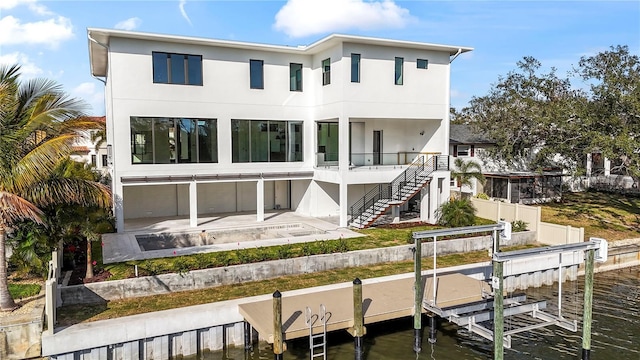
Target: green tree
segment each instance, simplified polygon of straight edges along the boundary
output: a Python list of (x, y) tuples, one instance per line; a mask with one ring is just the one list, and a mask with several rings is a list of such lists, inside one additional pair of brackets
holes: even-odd
[(628, 46), (613, 46), (608, 50), (592, 56), (585, 56), (580, 59), (576, 73), (585, 83), (589, 84), (590, 93), (581, 115), (589, 122), (590, 147), (612, 160), (613, 165), (618, 172), (625, 173), (637, 179), (640, 178), (640, 57), (629, 53)]
[(541, 72), (542, 64), (533, 57), (524, 57), (517, 65), (517, 69), (498, 79), (486, 96), (473, 97), (468, 107), (464, 108), (459, 116), (461, 121), (471, 124), (475, 130), (496, 141), (496, 146), (489, 150), (489, 155), (496, 164), (504, 168), (520, 170), (533, 170), (545, 167), (557, 162), (557, 153), (563, 154), (568, 165), (575, 167), (577, 158), (582, 159), (588, 144), (588, 136), (581, 132), (585, 127), (584, 120), (576, 114), (576, 110), (584, 101), (584, 93), (579, 90), (574, 90), (568, 77), (560, 78), (553, 67), (548, 73)]
[(102, 207), (108, 207), (110, 203), (110, 191), (105, 186), (95, 182), (82, 179), (58, 178), (50, 176), (61, 162), (69, 156), (73, 142), (84, 131), (96, 127), (95, 122), (83, 117), (83, 103), (68, 96), (59, 85), (52, 81), (44, 79), (36, 79), (20, 82), (20, 65), (0, 66), (0, 310), (12, 310), (17, 306), (8, 291), (8, 276), (6, 264), (6, 231), (20, 221), (29, 220), (42, 223), (42, 213), (39, 208), (61, 204), (96, 205)]
[(461, 227), (474, 225), (476, 210), (475, 208), (469, 199), (452, 199), (441, 205), (436, 212), (439, 224), (448, 227)]
[(456, 179), (457, 183), (460, 188), (461, 196), (464, 196), (462, 190), (464, 186), (472, 187), (474, 179), (483, 185), (485, 182), (485, 178), (482, 173), (480, 164), (472, 160), (465, 161), (464, 159), (460, 158), (455, 158), (454, 163), (454, 167), (451, 171), (451, 176)]

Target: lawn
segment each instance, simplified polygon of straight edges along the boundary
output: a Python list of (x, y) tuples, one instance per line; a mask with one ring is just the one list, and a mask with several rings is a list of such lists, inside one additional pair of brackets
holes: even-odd
[[(404, 262), (386, 263), (369, 266), (339, 269), (313, 273), (280, 277), (274, 279), (220, 286), (212, 288), (192, 291), (188, 291), (115, 301), (94, 305), (79, 305), (67, 306), (60, 308), (57, 317), (60, 326), (66, 326), (87, 321), (94, 321), (182, 307), (273, 293), (275, 290), (286, 291), (351, 281), (357, 277), (364, 279), (413, 272), (413, 261)], [(437, 267), (448, 267), (458, 265), (481, 262), (490, 260), (487, 250), (460, 254), (454, 254), (437, 257)], [(432, 261), (423, 261), (423, 269), (431, 269)], [(511, 250), (535, 247), (537, 245), (529, 245), (504, 249)]]
[(640, 198), (636, 197), (625, 196), (618, 194), (588, 191), (576, 193), (565, 193), (561, 202), (541, 205), (542, 209), (542, 221), (552, 223), (585, 228), (585, 238), (594, 237), (604, 238), (608, 240), (618, 240), (632, 238), (640, 238)]
[(13, 299), (21, 299), (37, 295), (41, 289), (41, 284), (25, 283), (9, 283), (8, 288), (9, 286), (9, 291)]

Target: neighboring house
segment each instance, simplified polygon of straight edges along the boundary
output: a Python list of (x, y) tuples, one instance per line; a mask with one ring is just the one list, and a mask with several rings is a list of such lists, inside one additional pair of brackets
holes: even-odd
[[(457, 124), (450, 124), (450, 139), (449, 150), (453, 158), (461, 158), (465, 161), (473, 161), (479, 164), (484, 175), (488, 171), (496, 170), (497, 166), (487, 156), (487, 150), (495, 145), (495, 141), (491, 140), (484, 136), (473, 131), (471, 125)], [(470, 193), (475, 195), (484, 191), (483, 185), (475, 179), (472, 180), (473, 186), (471, 187), (465, 186), (461, 188), (456, 179), (451, 178), (451, 187), (461, 192)]]
[[(343, 35), (331, 35), (310, 45), (295, 47), (101, 29), (88, 29), (91, 75), (104, 79), (106, 90), (107, 144), (111, 147), (113, 156), (112, 181), (118, 231), (124, 231), (124, 219), (146, 217), (189, 216), (191, 226), (197, 226), (199, 214), (255, 212), (257, 221), (263, 221), (266, 209), (286, 209), (311, 217), (338, 216), (340, 226), (366, 226), (392, 205), (406, 207), (407, 197), (419, 196), (421, 219), (435, 223), (435, 209), (449, 197), (448, 147), (450, 92), (450, 64), (457, 55), (473, 49), (464, 47)], [(403, 178), (407, 171), (410, 181), (394, 180)], [(417, 159), (413, 166), (406, 165)]]
[(454, 158), (462, 158), (466, 161), (475, 161), (480, 165), (486, 180), (484, 185), (473, 179), (474, 185), (470, 188), (464, 187), (460, 189), (455, 179), (451, 178), (451, 186), (462, 192), (468, 192), (473, 194), (484, 193), (492, 198), (506, 200), (512, 203), (521, 203), (526, 204), (542, 202), (557, 199), (561, 193), (563, 175), (562, 171), (548, 171), (538, 172), (522, 171), (516, 168), (504, 169), (497, 165), (488, 155), (488, 150), (495, 146), (495, 142), (483, 135), (472, 131), (471, 125), (452, 124), (450, 131), (450, 151)]
[[(72, 148), (73, 151), (70, 157), (74, 161), (86, 163), (92, 165), (96, 171), (99, 171), (106, 175), (108, 170), (108, 161), (106, 141), (98, 145), (98, 142), (92, 140), (93, 135), (95, 134), (97, 130), (91, 130), (84, 133), (82, 137), (78, 138)], [(105, 123), (107, 117), (101, 116), (103, 117), (93, 117), (93, 119), (99, 122)]]

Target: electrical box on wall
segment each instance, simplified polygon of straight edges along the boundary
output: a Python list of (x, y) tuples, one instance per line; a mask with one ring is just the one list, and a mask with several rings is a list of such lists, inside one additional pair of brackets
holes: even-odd
[(606, 240), (601, 238), (595, 238), (591, 237), (589, 241), (595, 242), (598, 244), (598, 248), (595, 252), (594, 260), (597, 262), (605, 262), (607, 261), (608, 253), (608, 244)]

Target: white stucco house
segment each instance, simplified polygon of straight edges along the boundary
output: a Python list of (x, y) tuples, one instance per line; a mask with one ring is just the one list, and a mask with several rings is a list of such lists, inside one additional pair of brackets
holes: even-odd
[[(106, 143), (97, 144), (99, 143), (91, 139), (97, 130), (91, 130), (83, 133), (81, 137), (78, 137), (72, 146), (72, 153), (69, 157), (75, 161), (91, 165), (96, 172), (100, 172), (105, 175), (108, 173), (108, 156)], [(106, 118), (103, 116), (99, 117), (93, 117), (92, 120), (105, 124)]]
[(449, 196), (449, 138), (450, 66), (456, 55), (473, 50), (465, 47), (344, 35), (331, 35), (307, 46), (294, 47), (103, 29), (88, 29), (91, 74), (105, 83), (107, 141), (118, 231), (124, 231), (124, 219), (145, 217), (188, 216), (193, 227), (201, 214), (255, 212), (257, 222), (264, 220), (265, 209), (286, 209), (310, 217), (339, 216), (340, 226), (366, 227), (381, 213), (405, 206), (409, 198), (418, 198), (421, 219), (435, 222), (434, 212)]

